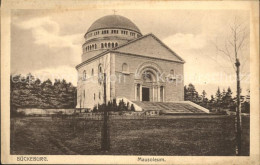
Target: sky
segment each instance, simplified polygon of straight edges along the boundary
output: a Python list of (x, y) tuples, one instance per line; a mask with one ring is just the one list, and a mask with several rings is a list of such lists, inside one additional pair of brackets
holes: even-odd
[[(229, 59), (222, 53), (216, 49), (216, 45), (222, 49), (226, 40), (231, 38), (230, 33), (230, 27), (236, 20), (244, 29), (244, 31), (249, 33), (249, 12), (240, 10), (185, 10), (140, 10), (120, 9), (115, 13), (131, 19), (139, 28), (143, 34), (152, 33), (186, 61), (184, 65), (184, 84), (187, 85), (190, 83), (194, 84), (197, 91), (201, 94), (202, 90), (206, 91), (208, 97), (213, 94), (214, 95), (219, 86), (221, 90), (226, 89), (230, 86), (235, 95), (236, 87), (235, 71)], [(61, 11), (47, 10), (13, 10), (11, 20), (11, 74), (24, 74), (31, 73), (43, 80), (48, 78), (52, 80), (56, 78), (63, 78), (77, 86), (77, 73), (75, 66), (81, 62), (82, 46), (84, 42), (84, 35), (94, 21), (103, 16), (113, 14), (113, 10), (107, 9), (97, 10), (65, 10)], [(244, 48), (239, 53), (241, 61), (242, 87), (242, 94), (246, 95), (249, 88), (249, 71), (250, 65), (249, 37), (246, 37)]]

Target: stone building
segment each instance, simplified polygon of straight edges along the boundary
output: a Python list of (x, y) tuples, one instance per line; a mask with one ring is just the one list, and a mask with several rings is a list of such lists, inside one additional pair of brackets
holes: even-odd
[(105, 72), (107, 77), (106, 86), (107, 101), (117, 98), (124, 98), (130, 101), (136, 102), (138, 101), (161, 102), (183, 101), (184, 99), (183, 68), (184, 60), (179, 56), (152, 33), (143, 35), (138, 27), (129, 19), (118, 15), (109, 15), (98, 19), (91, 25), (84, 36), (85, 42), (82, 47), (83, 51), (82, 58), (82, 62), (76, 66), (78, 73), (77, 96), (77, 108), (93, 108), (93, 106), (104, 102), (104, 93), (103, 76)]

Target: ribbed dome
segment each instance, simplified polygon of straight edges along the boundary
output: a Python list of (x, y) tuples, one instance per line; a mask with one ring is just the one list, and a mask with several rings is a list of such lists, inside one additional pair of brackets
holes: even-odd
[(101, 29), (108, 29), (113, 28), (126, 29), (138, 32), (139, 33), (141, 33), (139, 29), (132, 21), (125, 17), (117, 15), (109, 15), (100, 18), (93, 23), (88, 30), (87, 33), (93, 31)]

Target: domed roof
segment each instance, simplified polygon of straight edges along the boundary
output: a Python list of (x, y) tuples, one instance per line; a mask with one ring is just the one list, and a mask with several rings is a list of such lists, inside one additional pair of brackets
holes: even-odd
[(135, 31), (139, 33), (141, 33), (139, 29), (132, 21), (125, 17), (118, 15), (108, 15), (103, 17), (102, 17), (95, 21), (90, 27), (87, 32), (87, 33), (92, 31), (102, 29), (113, 28), (126, 29)]

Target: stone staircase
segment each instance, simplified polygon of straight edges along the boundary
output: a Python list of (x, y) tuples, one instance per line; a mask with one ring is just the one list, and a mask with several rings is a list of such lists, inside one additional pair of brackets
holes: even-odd
[(189, 101), (170, 102), (155, 102), (141, 101), (131, 101), (134, 103), (140, 107), (141, 107), (143, 111), (159, 111), (164, 114), (202, 114), (209, 113), (209, 110), (206, 109), (196, 104)]

